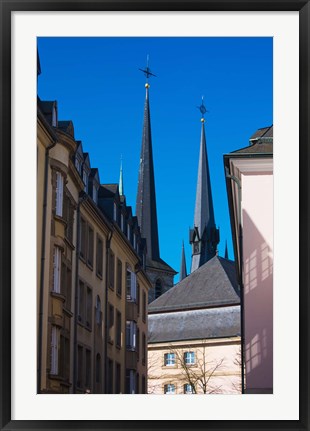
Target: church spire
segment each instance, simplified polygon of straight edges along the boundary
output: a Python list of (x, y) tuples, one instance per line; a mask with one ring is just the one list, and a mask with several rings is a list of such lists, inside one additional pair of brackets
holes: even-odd
[(225, 252), (225, 257), (224, 255), (225, 259), (229, 260), (227, 259), (229, 259), (228, 254), (228, 250), (227, 241), (226, 239)]
[(202, 98), (202, 103), (199, 109), (201, 113), (201, 127), (200, 150), (198, 169), (198, 173), (196, 193), (196, 199), (194, 215), (194, 228), (190, 230), (190, 242), (192, 245), (192, 257), (191, 272), (192, 272), (216, 255), (217, 245), (219, 242), (219, 232), (216, 228), (215, 221), (211, 186), (210, 175), (207, 152), (205, 132), (205, 122), (204, 115), (207, 111)]
[(185, 257), (184, 242), (183, 240), (182, 247), (181, 263), (180, 272), (179, 281), (180, 281), (187, 277), (186, 261)]
[(147, 58), (147, 65), (145, 69), (139, 69), (146, 75), (146, 82), (145, 86), (146, 90), (144, 109), (144, 114), (140, 160), (137, 197), (136, 204), (136, 213), (141, 230), (142, 236), (147, 240), (147, 255), (153, 260), (158, 260), (160, 257), (159, 248), (158, 231), (155, 188), (154, 171), (152, 146), (151, 125), (149, 99), (149, 90), (150, 86), (148, 80), (150, 76), (156, 76), (150, 71)]
[(119, 182), (119, 194), (120, 196), (124, 196), (124, 192), (123, 177), (122, 160), (122, 155), (121, 157), (120, 173)]

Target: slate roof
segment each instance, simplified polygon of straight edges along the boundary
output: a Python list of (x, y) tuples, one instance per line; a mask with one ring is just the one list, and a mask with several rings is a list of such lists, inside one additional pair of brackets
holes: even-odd
[(171, 273), (177, 274), (177, 273), (171, 266), (166, 263), (163, 259), (159, 258), (157, 260), (153, 260), (147, 256), (146, 261), (146, 266), (150, 268), (151, 269), (157, 269), (165, 271)]
[(73, 124), (71, 120), (66, 120), (68, 121), (58, 121), (58, 129), (59, 129), (68, 134), (74, 138), (74, 128)]
[(272, 126), (261, 128), (256, 131), (250, 138), (250, 141), (254, 141), (259, 140), (263, 138), (273, 138), (273, 124)]
[(157, 299), (149, 304), (149, 314), (180, 310), (189, 310), (210, 307), (208, 308), (240, 304), (239, 291), (236, 275), (235, 264), (234, 262), (218, 256), (215, 256)]
[(117, 192), (118, 188), (118, 184), (101, 184), (100, 191), (100, 197), (110, 197), (110, 198), (114, 197)]
[(240, 336), (240, 306), (230, 306), (228, 307), (193, 310), (149, 315), (148, 322), (148, 342), (151, 343), (187, 340), (204, 339)]
[(229, 153), (229, 155), (235, 155), (235, 154), (239, 155), (243, 154), (248, 155), (255, 154), (259, 155), (266, 154), (273, 154), (273, 125), (271, 126), (262, 128), (257, 130), (250, 138), (250, 145), (248, 146)]
[(229, 153), (229, 155), (230, 155), (239, 154), (237, 155), (244, 154), (250, 155), (253, 154), (273, 154), (273, 143), (271, 142), (258, 142), (254, 144)]

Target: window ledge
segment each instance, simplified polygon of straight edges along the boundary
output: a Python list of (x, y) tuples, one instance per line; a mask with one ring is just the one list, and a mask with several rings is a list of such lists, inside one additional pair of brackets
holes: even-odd
[(102, 280), (103, 279), (103, 275), (99, 273), (96, 271), (96, 275), (98, 278)]
[(67, 308), (65, 306), (63, 309), (66, 314), (70, 317), (73, 317), (73, 312)]
[(68, 238), (65, 236), (64, 239), (67, 244), (73, 251), (75, 250), (75, 246), (74, 246), (72, 241)]
[(92, 271), (93, 271), (93, 264), (87, 261), (86, 264), (88, 268)]
[(51, 296), (58, 299), (62, 300), (64, 303), (66, 298), (63, 294), (52, 291), (51, 292)]

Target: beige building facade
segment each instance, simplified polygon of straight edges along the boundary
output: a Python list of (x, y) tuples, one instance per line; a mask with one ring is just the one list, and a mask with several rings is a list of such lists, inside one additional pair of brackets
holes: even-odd
[(82, 143), (75, 139), (72, 121), (57, 121), (57, 102), (45, 102), (38, 99), (37, 142), (37, 296), (37, 311), (38, 359), (37, 363), (38, 393), (145, 393), (147, 385), (147, 355), (146, 351), (147, 317), (147, 300), (150, 283), (145, 272), (145, 260), (146, 244), (140, 233), (136, 217), (132, 216), (131, 208), (127, 206), (125, 196), (120, 196), (118, 185), (108, 186), (100, 184), (98, 169), (91, 167), (89, 155), (83, 151)]
[(158, 343), (150, 345), (148, 353), (149, 359), (149, 364), (148, 393), (157, 395), (168, 394), (235, 394), (240, 393), (241, 383), (241, 379), (239, 359), (240, 353), (240, 337), (232, 337), (221, 339), (211, 340), (202, 339), (187, 341), (183, 341), (168, 343)]
[(215, 256), (149, 305), (148, 369), (148, 393), (153, 394), (236, 394), (241, 393), (240, 333), (240, 309), (239, 288), (236, 279), (235, 266), (234, 262), (219, 256)]

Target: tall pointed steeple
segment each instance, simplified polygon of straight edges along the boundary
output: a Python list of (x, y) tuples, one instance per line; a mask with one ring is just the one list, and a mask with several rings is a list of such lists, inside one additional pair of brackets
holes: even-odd
[(181, 263), (180, 272), (179, 281), (180, 281), (187, 277), (187, 273), (186, 262), (184, 246), (184, 242), (183, 240), (182, 247)]
[(196, 193), (196, 199), (194, 217), (194, 228), (190, 230), (190, 242), (192, 245), (192, 255), (191, 272), (192, 272), (216, 255), (217, 245), (219, 242), (219, 231), (216, 227), (215, 223), (213, 203), (209, 168), (206, 143), (204, 114), (207, 112), (202, 99), (202, 103), (199, 108), (202, 115), (201, 120), (201, 128), (200, 151), (198, 169), (198, 173)]
[(157, 218), (156, 199), (154, 172), (153, 157), (150, 112), (149, 99), (149, 90), (150, 86), (148, 82), (149, 75), (156, 76), (151, 73), (147, 63), (146, 69), (142, 70), (146, 74), (147, 81), (145, 85), (146, 91), (144, 109), (144, 114), (140, 160), (138, 186), (136, 205), (136, 212), (143, 237), (146, 238), (147, 244), (147, 255), (153, 260), (158, 260), (160, 257), (159, 249), (158, 230)]
[(122, 159), (122, 158), (121, 156), (120, 174), (119, 181), (119, 192), (120, 196), (124, 196), (124, 192), (123, 177)]
[(225, 250), (225, 257), (224, 255), (225, 259), (229, 259), (228, 254), (228, 250), (227, 241), (226, 239)]
[(139, 69), (145, 74), (146, 78), (145, 88), (146, 90), (144, 108), (144, 112), (142, 136), (142, 141), (140, 157), (138, 185), (136, 205), (136, 214), (142, 235), (146, 240), (147, 253), (146, 258), (146, 272), (152, 284), (152, 288), (149, 291), (149, 302), (151, 302), (173, 286), (173, 279), (176, 271), (160, 258), (158, 229), (154, 172), (151, 125), (150, 113), (149, 92), (150, 87), (148, 80), (150, 76), (156, 76), (150, 70), (147, 58), (147, 65), (145, 69)]

